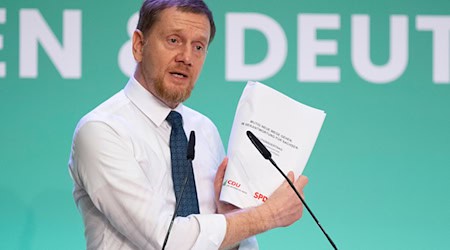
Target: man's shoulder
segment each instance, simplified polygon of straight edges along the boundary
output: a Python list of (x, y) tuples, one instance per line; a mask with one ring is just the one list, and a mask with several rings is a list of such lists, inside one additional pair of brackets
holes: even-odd
[[(197, 138), (204, 138), (205, 142), (209, 144), (211, 147), (215, 147), (218, 145), (222, 148), (222, 144), (219, 132), (216, 126), (212, 121), (212, 120), (205, 115), (199, 112), (188, 107), (184, 106), (183, 114), (183, 118), (186, 122), (185, 127), (185, 131), (195, 131)], [(186, 120), (185, 119), (186, 116)]]
[(99, 122), (109, 124), (116, 116), (120, 114), (123, 110), (129, 103), (129, 101), (124, 94), (123, 89), (105, 101), (100, 104), (82, 117), (78, 123), (77, 128), (81, 127), (87, 123), (92, 122)]
[(187, 106), (184, 106), (183, 109), (183, 113), (186, 120), (187, 118), (189, 123), (198, 124), (196, 125), (200, 124), (208, 126), (215, 128), (215, 125), (210, 118), (196, 110), (193, 109)]

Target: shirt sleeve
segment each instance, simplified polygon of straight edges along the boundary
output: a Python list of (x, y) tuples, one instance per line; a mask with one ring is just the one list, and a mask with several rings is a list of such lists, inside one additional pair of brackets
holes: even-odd
[(252, 236), (240, 242), (239, 249), (240, 250), (258, 250), (259, 248), (258, 242), (257, 241), (256, 236)]
[[(152, 189), (148, 179), (133, 156), (133, 147), (126, 137), (110, 126), (103, 122), (91, 122), (82, 125), (78, 128), (74, 137), (72, 153), (72, 174), (78, 185), (83, 187), (98, 211), (105, 216), (111, 225), (139, 249), (161, 249), (173, 213), (173, 209), (167, 209), (167, 205), (162, 197)], [(208, 215), (194, 215), (184, 218), (179, 216), (175, 219), (166, 249), (218, 249), (226, 233), (226, 221), (223, 215), (212, 214)]]
[[(211, 145), (215, 145), (214, 155), (216, 155), (217, 156), (216, 161), (219, 163), (223, 160), (225, 156), (225, 152), (221, 138), (219, 133), (217, 129), (213, 124), (214, 123), (210, 122), (212, 128), (211, 131), (212, 131), (210, 136), (204, 136), (211, 139), (212, 142)], [(259, 246), (255, 235), (244, 240), (239, 243), (239, 250), (258, 250)], [(203, 248), (206, 249), (211, 249), (209, 248)]]

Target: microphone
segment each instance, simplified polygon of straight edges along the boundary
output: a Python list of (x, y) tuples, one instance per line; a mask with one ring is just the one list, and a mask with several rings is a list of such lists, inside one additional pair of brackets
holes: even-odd
[[(255, 146), (265, 159), (270, 160), (271, 158), (271, 154), (270, 152), (252, 132), (248, 131), (246, 133), (250, 140), (253, 144)], [(277, 168), (280, 172), (281, 170), (278, 169), (278, 166)], [(282, 173), (283, 175), (285, 174), (283, 173)]]
[(273, 160), (269, 151), (262, 143), (251, 131), (247, 131), (246, 133), (253, 145), (255, 146), (265, 159), (269, 160), (272, 164), (281, 174), (286, 180), (290, 186), (294, 191), (298, 197), (310, 214), (314, 220), (335, 250), (337, 250), (337, 247), (329, 236), (325, 231), (316, 217), (311, 210), (292, 183), (289, 179)]
[(187, 149), (187, 159), (190, 161), (194, 160), (195, 156), (195, 142), (196, 144), (195, 137), (195, 132), (193, 131), (190, 132), (190, 134)]
[[(171, 223), (170, 224), (163, 243), (162, 250), (164, 250), (168, 241), (169, 236), (174, 222), (174, 220), (178, 211), (182, 198), (188, 179), (188, 175), (186, 175), (181, 188), (179, 200), (176, 203), (174, 213), (171, 219)], [(195, 132), (191, 130), (190, 134), (187, 149), (187, 159), (191, 164), (195, 157)]]

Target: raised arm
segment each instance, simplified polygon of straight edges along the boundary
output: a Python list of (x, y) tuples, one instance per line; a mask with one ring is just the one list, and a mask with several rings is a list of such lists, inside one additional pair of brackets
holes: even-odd
[[(278, 188), (264, 204), (256, 207), (245, 209), (237, 209), (233, 206), (220, 201), (217, 198), (220, 193), (221, 185), (227, 164), (227, 159), (224, 159), (217, 172), (215, 181), (216, 201), (219, 213), (224, 213), (227, 221), (227, 228), (225, 237), (220, 248), (225, 248), (236, 244), (244, 239), (277, 227), (281, 227), (288, 226), (300, 219), (302, 215), (303, 207), (299, 199), (286, 181)], [(301, 176), (294, 182), (294, 173), (289, 171), (288, 176), (303, 196), (303, 189), (308, 182), (307, 176)]]

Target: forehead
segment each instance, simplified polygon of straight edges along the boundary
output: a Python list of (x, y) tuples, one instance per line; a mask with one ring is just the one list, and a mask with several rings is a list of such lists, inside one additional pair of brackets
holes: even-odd
[(171, 7), (166, 9), (161, 12), (158, 19), (154, 25), (154, 30), (159, 33), (164, 33), (179, 32), (202, 38), (203, 39), (209, 40), (210, 32), (210, 25), (208, 17), (204, 14), (200, 13), (195, 13), (187, 12), (179, 10), (175, 7)]

